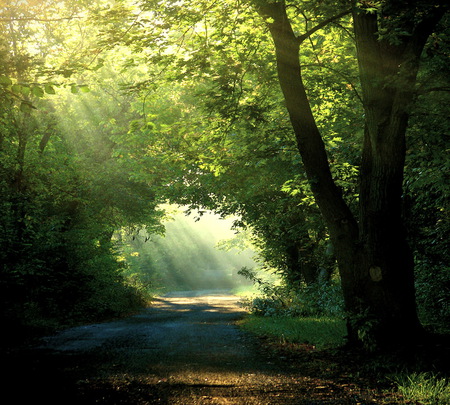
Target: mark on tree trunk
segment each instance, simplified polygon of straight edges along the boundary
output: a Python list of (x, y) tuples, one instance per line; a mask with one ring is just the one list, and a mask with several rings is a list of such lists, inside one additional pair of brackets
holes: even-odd
[(374, 282), (378, 282), (382, 280), (383, 279), (382, 272), (381, 268), (377, 266), (374, 266), (369, 269), (370, 276), (371, 278)]

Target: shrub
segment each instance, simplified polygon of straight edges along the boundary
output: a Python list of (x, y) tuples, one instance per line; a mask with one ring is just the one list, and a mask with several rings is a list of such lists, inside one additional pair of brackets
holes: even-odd
[(435, 265), (431, 264), (425, 260), (418, 260), (416, 264), (416, 291), (417, 301), (420, 317), (424, 324), (440, 331), (445, 332), (449, 332), (450, 316), (450, 267), (443, 265)]
[(245, 268), (240, 270), (239, 274), (243, 275), (251, 280), (258, 285), (261, 295), (251, 298), (244, 299), (242, 304), (250, 313), (260, 316), (288, 316), (292, 317), (305, 316), (328, 316), (337, 317), (344, 316), (344, 310), (343, 299), (340, 285), (335, 281), (325, 281), (319, 282), (309, 285), (302, 284), (296, 288), (284, 284), (277, 286), (264, 281), (257, 277), (255, 273)]

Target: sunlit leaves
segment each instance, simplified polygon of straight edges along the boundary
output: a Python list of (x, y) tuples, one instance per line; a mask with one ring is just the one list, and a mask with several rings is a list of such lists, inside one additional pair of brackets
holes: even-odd
[(381, 9), (383, 2), (381, 1), (371, 1), (365, 0), (363, 1), (358, 1), (356, 4), (362, 11), (371, 14), (373, 14), (377, 12)]
[(85, 93), (89, 93), (90, 92), (90, 88), (86, 85), (82, 85), (74, 84), (70, 85), (71, 94)]

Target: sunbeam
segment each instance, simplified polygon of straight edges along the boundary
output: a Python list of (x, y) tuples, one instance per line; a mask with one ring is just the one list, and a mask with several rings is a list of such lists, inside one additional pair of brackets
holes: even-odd
[(251, 249), (240, 251), (238, 249), (222, 250), (216, 245), (221, 241), (235, 237), (235, 233), (231, 229), (233, 221), (229, 219), (222, 219), (218, 216), (208, 212), (201, 216), (199, 221), (192, 216), (187, 216), (181, 211), (172, 216), (171, 220), (165, 223), (166, 231), (164, 236), (154, 235), (148, 235), (145, 231), (141, 231), (138, 237), (130, 241), (132, 260), (135, 268), (168, 290), (223, 290), (237, 287), (248, 283), (245, 279), (237, 274), (238, 270), (243, 267), (255, 267), (253, 258), (255, 254)]

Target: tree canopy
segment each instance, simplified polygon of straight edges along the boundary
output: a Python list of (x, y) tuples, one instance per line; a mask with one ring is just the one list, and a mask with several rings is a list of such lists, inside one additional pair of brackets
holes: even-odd
[(337, 279), (342, 287), (350, 341), (374, 349), (423, 334), (423, 319), (449, 319), (448, 230), (448, 76), (448, 5), (443, 1), (323, 1), (295, 0), (189, 1), (56, 1), (6, 1), (0, 7), (0, 127), (0, 186), (2, 190), (2, 291), (5, 313), (11, 320), (59, 316), (71, 307), (82, 313), (95, 307), (109, 311), (108, 297), (120, 290), (126, 300), (139, 301), (138, 286), (127, 283), (127, 264), (118, 259), (120, 244), (113, 234), (121, 230), (136, 231), (145, 227), (148, 234), (163, 232), (161, 203), (166, 202), (238, 217), (234, 228), (250, 233), (264, 266), (280, 274), (292, 289)]

